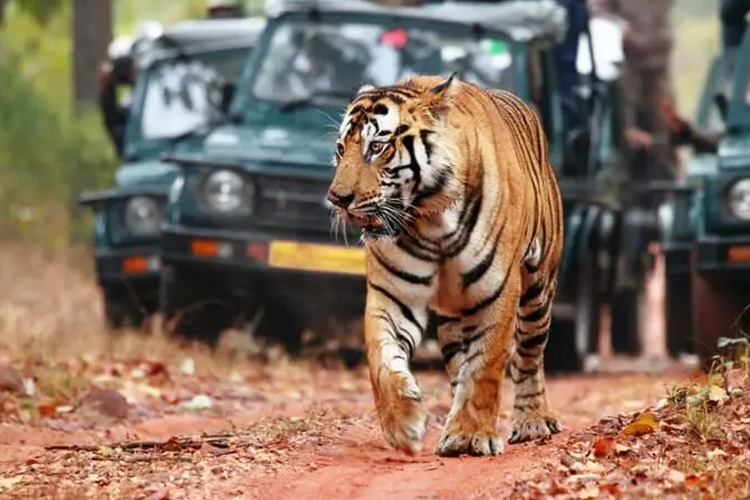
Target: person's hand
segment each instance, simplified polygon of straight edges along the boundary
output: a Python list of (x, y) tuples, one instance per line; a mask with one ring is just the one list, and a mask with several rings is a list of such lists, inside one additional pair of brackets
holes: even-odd
[(628, 143), (632, 147), (649, 148), (654, 145), (654, 139), (652, 135), (644, 130), (633, 127), (629, 127), (625, 129), (625, 137)]
[(679, 134), (686, 128), (687, 124), (677, 113), (672, 104), (669, 100), (661, 99), (659, 103), (662, 118), (665, 120), (667, 126), (671, 132)]

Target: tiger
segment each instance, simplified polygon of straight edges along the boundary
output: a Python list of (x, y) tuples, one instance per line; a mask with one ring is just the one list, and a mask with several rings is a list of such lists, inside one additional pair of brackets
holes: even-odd
[(433, 453), (442, 456), (489, 456), (503, 453), (506, 445), (498, 429), (503, 381), (509, 374), (514, 390), (510, 445), (559, 433), (563, 426), (549, 409), (545, 391), (544, 352), (549, 333), (563, 239), (562, 206), (559, 188), (549, 157), (546, 135), (534, 108), (510, 91), (486, 89), (460, 79), (454, 71), (450, 76), (414, 75), (387, 86), (362, 85), (345, 108), (335, 142), (334, 170), (326, 196), (341, 223), (354, 222), (361, 228), (365, 259), (366, 294), (364, 316), (365, 352), (376, 412), (388, 445), (411, 456), (421, 451), (428, 420), (420, 388), (410, 369), (410, 360), (425, 333), (430, 312), (436, 315), (438, 341), (450, 381), (452, 403)]

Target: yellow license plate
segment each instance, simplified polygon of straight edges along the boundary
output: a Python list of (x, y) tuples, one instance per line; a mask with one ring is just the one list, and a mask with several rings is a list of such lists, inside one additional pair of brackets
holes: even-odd
[(728, 252), (727, 257), (730, 262), (745, 262), (750, 261), (750, 245), (736, 245), (728, 247)]
[(363, 248), (349, 248), (340, 246), (283, 241), (272, 241), (269, 250), (269, 265), (273, 267), (323, 272), (342, 273), (360, 275), (365, 275), (365, 254)]

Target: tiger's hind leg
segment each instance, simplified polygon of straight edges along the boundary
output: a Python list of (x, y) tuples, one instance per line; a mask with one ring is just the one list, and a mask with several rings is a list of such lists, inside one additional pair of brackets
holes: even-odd
[(513, 425), (509, 443), (518, 443), (537, 439), (558, 433), (562, 430), (562, 426), (548, 409), (544, 371), (544, 351), (550, 330), (552, 311), (552, 304), (556, 289), (556, 276), (548, 277), (541, 276), (536, 272), (529, 272), (527, 267), (524, 273), (524, 290), (519, 303), (519, 311), (514, 340), (515, 345), (510, 360), (510, 373), (514, 388)]

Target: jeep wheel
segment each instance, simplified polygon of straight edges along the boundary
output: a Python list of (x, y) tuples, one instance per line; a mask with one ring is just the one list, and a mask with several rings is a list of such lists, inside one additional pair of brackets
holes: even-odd
[(720, 336), (735, 337), (743, 331), (748, 331), (748, 325), (750, 318), (750, 314), (745, 310), (750, 302), (750, 296), (746, 282), (738, 282), (732, 277), (721, 277), (702, 274), (692, 270), (691, 302), (693, 317), (694, 345), (704, 371), (710, 369), (711, 359), (718, 352), (717, 343)]
[(145, 303), (136, 296), (134, 292), (123, 286), (108, 285), (102, 287), (102, 294), (105, 320), (108, 330), (112, 331), (116, 331), (126, 327), (131, 327), (137, 329), (141, 328), (146, 318), (154, 311), (155, 307)]
[(567, 320), (555, 321), (553, 318), (547, 344), (544, 353), (544, 368), (546, 373), (555, 374), (574, 373), (583, 371), (585, 360), (588, 354), (579, 346), (577, 341), (575, 321)]
[(263, 299), (260, 319), (256, 327), (258, 335), (262, 338), (281, 343), (288, 353), (295, 356), (301, 352), (302, 335), (305, 324), (305, 320), (297, 310), (281, 297), (273, 296), (268, 296)]
[(586, 354), (597, 354), (599, 347), (601, 308), (601, 298), (597, 292), (598, 284), (596, 264), (594, 259), (584, 259), (580, 266), (579, 278), (577, 289), (575, 320), (576, 340), (577, 349)]
[(665, 311), (666, 344), (668, 355), (676, 359), (681, 353), (694, 353), (692, 326), (692, 318), (686, 307), (691, 302), (691, 285), (690, 274), (686, 273), (666, 275), (664, 307)]
[(645, 305), (645, 291), (643, 283), (639, 283), (638, 285), (618, 290), (614, 294), (611, 309), (611, 342), (613, 351), (618, 354), (640, 355), (642, 349), (642, 336), (644, 331), (646, 310)]
[(584, 368), (586, 358), (590, 354), (598, 352), (600, 313), (601, 302), (596, 291), (597, 287), (595, 263), (593, 259), (583, 259), (579, 267), (579, 273), (576, 285), (576, 292), (575, 315), (572, 321), (553, 321), (547, 347), (545, 351), (545, 370), (552, 372), (581, 372)]
[(225, 297), (211, 285), (214, 281), (209, 277), (177, 267), (165, 266), (162, 272), (162, 277), (160, 287), (160, 298), (161, 310), (164, 317), (164, 328), (168, 334), (202, 341), (215, 348), (221, 333), (231, 326), (235, 317), (235, 308), (232, 301)]

